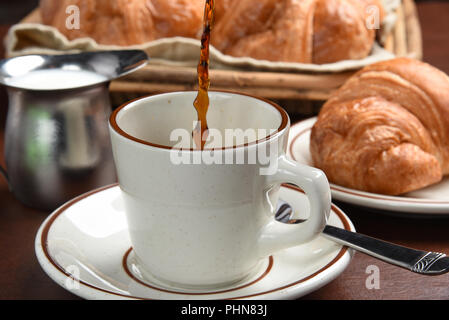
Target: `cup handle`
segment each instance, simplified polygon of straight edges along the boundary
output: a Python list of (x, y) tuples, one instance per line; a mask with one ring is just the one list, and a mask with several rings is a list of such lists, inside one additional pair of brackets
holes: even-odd
[(268, 178), (268, 185), (288, 183), (298, 186), (304, 191), (308, 198), (310, 203), (310, 214), (308, 219), (304, 223), (293, 225), (283, 223), (276, 221), (274, 217), (262, 230), (259, 239), (259, 251), (260, 257), (265, 257), (272, 254), (276, 251), (306, 243), (312, 240), (324, 230), (331, 210), (331, 196), (329, 183), (325, 174), (321, 170), (306, 166), (287, 159), (284, 153), (278, 160), (278, 167), (276, 173)]

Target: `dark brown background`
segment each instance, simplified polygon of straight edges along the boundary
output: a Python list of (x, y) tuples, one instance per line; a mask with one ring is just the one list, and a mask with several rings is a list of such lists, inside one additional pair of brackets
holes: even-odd
[[(34, 238), (39, 226), (48, 215), (48, 213), (36, 211), (25, 207), (15, 200), (8, 190), (5, 182), (0, 177), (0, 299), (78, 299), (58, 286), (41, 270), (34, 253)], [(384, 263), (357, 252), (352, 262), (340, 277), (325, 287), (304, 298), (307, 299), (449, 299), (449, 275), (434, 277), (419, 276)], [(421, 249), (449, 253), (449, 219), (416, 219), (396, 217), (388, 215), (372, 213), (362, 208), (339, 204), (352, 220), (359, 232), (400, 244)], [(449, 3), (445, 1), (421, 1), (418, 5), (424, 40), (424, 59), (449, 74)], [(36, 5), (37, 1), (33, 0), (22, 1), (0, 0), (0, 40), (3, 38), (11, 24), (16, 23)], [(3, 88), (0, 88), (0, 163), (3, 164), (3, 135), (5, 118), (7, 110), (7, 98)], [(380, 290), (367, 290), (365, 284), (367, 277), (366, 268), (371, 265), (377, 265), (380, 270)], [(2, 44), (0, 44), (0, 52), (3, 52)]]

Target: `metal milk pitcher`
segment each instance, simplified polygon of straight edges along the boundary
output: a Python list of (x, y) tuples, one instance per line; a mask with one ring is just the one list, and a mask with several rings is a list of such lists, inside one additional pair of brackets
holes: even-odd
[[(110, 81), (144, 66), (149, 59), (143, 51), (128, 50), (120, 51), (96, 52), (56, 56), (34, 55), (11, 58), (0, 62), (0, 83), (6, 86), (9, 98), (9, 107), (5, 136), (5, 155), (6, 169), (0, 168), (1, 173), (7, 178), (11, 190), (20, 201), (29, 206), (44, 210), (53, 210), (74, 197), (93, 189), (116, 182), (116, 177), (108, 130), (108, 118), (111, 112), (109, 93), (109, 85)], [(88, 82), (82, 80), (75, 86), (61, 83), (61, 79), (52, 83), (47, 70), (66, 71), (69, 78), (74, 72), (87, 71), (99, 78)], [(35, 72), (40, 72), (37, 82), (24, 84), (14, 80)]]

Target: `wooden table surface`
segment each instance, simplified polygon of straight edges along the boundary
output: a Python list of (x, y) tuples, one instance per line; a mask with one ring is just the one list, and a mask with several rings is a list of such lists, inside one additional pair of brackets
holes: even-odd
[[(41, 270), (34, 253), (34, 237), (40, 225), (49, 213), (30, 209), (22, 205), (9, 192), (6, 184), (0, 177), (0, 299), (79, 299), (56, 284)], [(341, 276), (323, 288), (309, 295), (304, 299), (449, 299), (449, 275), (434, 277), (420, 276), (384, 263), (360, 253), (356, 253), (351, 263)], [(449, 219), (417, 219), (395, 217), (381, 214), (371, 213), (364, 209), (338, 203), (341, 208), (348, 214), (359, 232), (389, 241), (419, 249), (449, 253)], [(417, 4), (423, 31), (425, 60), (449, 74), (449, 2), (428, 1)], [(380, 288), (369, 290), (366, 286), (368, 266), (378, 266), (380, 273)], [(7, 99), (4, 90), (0, 90), (0, 150), (3, 150), (4, 127)], [(10, 25), (0, 22), (0, 40), (4, 37)], [(0, 151), (0, 163), (4, 164), (3, 155)]]

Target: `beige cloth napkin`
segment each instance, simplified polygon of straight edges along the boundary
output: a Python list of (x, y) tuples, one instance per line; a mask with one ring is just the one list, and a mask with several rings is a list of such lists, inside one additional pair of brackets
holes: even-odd
[[(82, 51), (90, 51), (128, 49), (138, 49), (146, 51), (151, 58), (150, 63), (160, 65), (197, 66), (200, 47), (200, 40), (178, 37), (161, 39), (140, 45), (124, 47), (97, 44), (92, 38), (82, 38), (70, 41), (62, 34), (56, 28), (37, 23), (23, 23), (12, 26), (6, 39), (6, 53), (8, 57), (30, 54), (59, 54), (78, 53)], [(339, 72), (361, 68), (367, 65), (380, 61), (391, 59), (395, 56), (376, 43), (370, 55), (362, 60), (350, 60), (321, 65), (311, 64), (263, 61), (250, 58), (233, 57), (223, 54), (213, 47), (211, 49), (211, 62), (212, 68), (225, 69), (245, 69), (293, 72)], [(383, 0), (387, 15), (382, 27), (383, 33), (388, 33), (394, 26), (396, 18), (395, 12), (402, 0)]]

